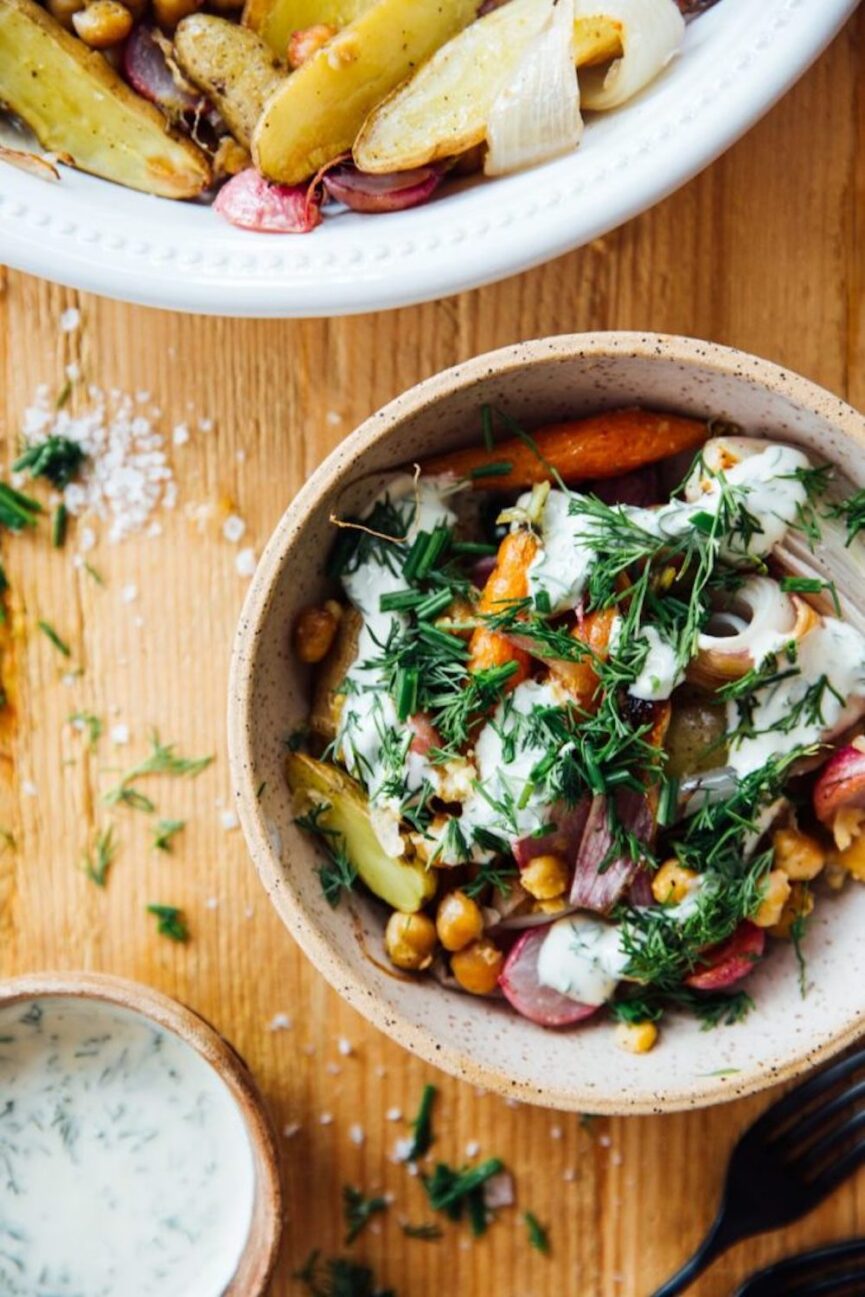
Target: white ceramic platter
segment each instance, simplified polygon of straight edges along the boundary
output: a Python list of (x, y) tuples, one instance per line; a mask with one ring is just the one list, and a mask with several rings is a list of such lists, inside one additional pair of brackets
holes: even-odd
[(231, 228), (207, 207), (152, 198), (65, 169), (61, 184), (50, 184), (6, 166), (0, 172), (0, 261), (81, 289), (148, 305), (220, 315), (287, 317), (329, 316), (387, 309), (445, 296), (517, 273), (592, 240), (655, 203), (709, 163), (765, 113), (819, 55), (857, 4), (857, 0), (724, 0), (689, 25), (683, 53), (647, 91), (618, 111), (591, 120), (579, 152), (531, 172), (450, 190), (425, 207), (385, 216), (332, 215), (310, 236), (257, 235)]

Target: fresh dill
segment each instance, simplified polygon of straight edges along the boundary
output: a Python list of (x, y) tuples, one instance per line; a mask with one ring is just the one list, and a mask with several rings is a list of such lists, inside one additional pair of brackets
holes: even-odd
[(177, 943), (185, 943), (189, 941), (190, 935), (187, 923), (181, 909), (177, 907), (156, 903), (146, 905), (147, 912), (157, 918), (157, 930), (159, 934)]
[(172, 851), (172, 843), (175, 836), (185, 827), (186, 821), (182, 820), (160, 819), (154, 829), (154, 838), (153, 845), (155, 849), (168, 853)]
[(474, 1167), (455, 1169), (444, 1163), (437, 1163), (433, 1173), (422, 1176), (422, 1182), (431, 1208), (446, 1214), (450, 1220), (458, 1221), (467, 1215), (473, 1235), (478, 1236), (487, 1231), (487, 1210), (484, 1197), (484, 1186), (487, 1181), (504, 1170), (504, 1165), (499, 1158), (490, 1158)]
[(64, 657), (71, 658), (71, 650), (69, 646), (61, 637), (54, 627), (47, 621), (40, 619), (37, 624), (39, 628), (54, 646)]
[(102, 888), (106, 886), (108, 874), (116, 855), (116, 845), (113, 832), (113, 825), (97, 834), (94, 844), (91, 850), (86, 853), (84, 859), (84, 869), (87, 877), (96, 885)]
[(317, 870), (324, 897), (333, 909), (338, 905), (343, 893), (352, 891), (357, 879), (357, 869), (348, 854), (343, 836), (323, 823), (322, 818), (326, 815), (328, 807), (323, 803), (312, 807), (307, 813), (294, 818), (298, 827), (317, 836), (322, 843), (326, 856), (325, 863), (319, 866)]
[(311, 1253), (302, 1267), (294, 1273), (293, 1277), (304, 1285), (310, 1297), (397, 1297), (393, 1290), (382, 1290), (377, 1287), (372, 1270), (366, 1266), (341, 1257), (322, 1258), (319, 1249)]
[(804, 952), (803, 945), (808, 923), (807, 896), (807, 891), (803, 898), (805, 904), (799, 907), (790, 926), (790, 939), (794, 950), (798, 968), (798, 975), (801, 999), (806, 999), (808, 989), (807, 976), (807, 962)]
[[(148, 809), (154, 809), (151, 801), (130, 787), (139, 779), (151, 775), (165, 775), (177, 777), (196, 777), (214, 761), (213, 756), (189, 758), (177, 755), (175, 744), (162, 744), (157, 732), (153, 731), (150, 737), (151, 750), (149, 755), (123, 773), (119, 781), (103, 795), (102, 801), (107, 805), (118, 804), (135, 805), (140, 809), (145, 809), (144, 802), (149, 804)], [(135, 793), (134, 798), (130, 799), (130, 793)]]
[(373, 1216), (385, 1211), (389, 1204), (388, 1199), (383, 1196), (367, 1197), (359, 1190), (351, 1186), (345, 1186), (342, 1193), (343, 1213), (346, 1229), (345, 1245), (350, 1245), (363, 1232)]
[(103, 723), (100, 717), (92, 712), (84, 711), (78, 711), (68, 716), (68, 723), (75, 729), (82, 733), (86, 733), (88, 747), (92, 748), (96, 746), (103, 732)]
[(846, 543), (848, 548), (865, 527), (865, 489), (860, 489), (846, 499), (830, 506), (829, 511), (829, 516), (843, 520), (846, 525)]
[(406, 1222), (401, 1225), (402, 1232), (409, 1238), (427, 1241), (437, 1241), (443, 1237), (443, 1233), (440, 1227), (431, 1223), (425, 1223), (417, 1225)]
[(525, 1211), (523, 1217), (527, 1230), (530, 1246), (535, 1250), (544, 1255), (550, 1255), (550, 1246), (548, 1232), (531, 1211)]
[(27, 470), (32, 477), (43, 477), (59, 490), (64, 489), (77, 475), (87, 456), (79, 443), (62, 436), (54, 435), (41, 442), (30, 445), (13, 464), (13, 470), (17, 472)]
[(437, 1093), (437, 1088), (431, 1084), (426, 1084), (423, 1090), (418, 1112), (412, 1123), (413, 1133), (413, 1142), (405, 1157), (408, 1162), (415, 1162), (429, 1151), (433, 1141), (432, 1118), (432, 1110)]

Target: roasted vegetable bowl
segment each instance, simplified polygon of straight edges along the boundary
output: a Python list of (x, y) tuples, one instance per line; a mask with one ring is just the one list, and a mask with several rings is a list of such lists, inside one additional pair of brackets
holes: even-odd
[(650, 82), (678, 52), (685, 25), (678, 0), (502, 0), (481, 5), (469, 0), (248, 0), (242, 15), (233, 0), (216, 0), (214, 12), (203, 12), (200, 0), (44, 0), (3, 0), (0, 4), (0, 102), (32, 129), (50, 159), (7, 147), (3, 158), (36, 171), (63, 162), (131, 188), (176, 200), (216, 194), (215, 210), (237, 227), (272, 233), (308, 233), (320, 223), (325, 201), (368, 213), (401, 210), (428, 201), (449, 172), (502, 174), (546, 161), (576, 147), (582, 132), (581, 106), (602, 111), (622, 104)]
[(863, 1007), (857, 988), (860, 832), (862, 621), (856, 600), (862, 541), (853, 535), (862, 473), (862, 420), (807, 384), (732, 352), (677, 340), (598, 335), (516, 347), (431, 380), (371, 420), (318, 471), (271, 542), (246, 607), (234, 661), (229, 735), (242, 819), (258, 867), (280, 913), (312, 958), (353, 1004), (413, 1048), (480, 1083), (548, 1103), (594, 1110), (685, 1106), (743, 1092), (797, 1070), (850, 1037)]

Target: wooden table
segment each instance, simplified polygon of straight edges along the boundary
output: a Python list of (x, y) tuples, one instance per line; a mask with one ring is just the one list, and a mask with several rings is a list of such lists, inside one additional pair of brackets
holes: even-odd
[[(160, 538), (99, 545), (89, 557), (106, 578), (103, 589), (70, 562), (76, 546), (53, 552), (46, 536), (2, 539), (14, 616), (4, 673), (13, 701), (3, 720), (0, 822), (15, 838), (0, 849), (0, 969), (4, 975), (51, 967), (108, 970), (150, 982), (201, 1010), (231, 1038), (260, 1079), (280, 1129), (300, 1127), (283, 1141), (289, 1209), (284, 1256), (273, 1294), (300, 1292), (290, 1276), (312, 1247), (341, 1248), (341, 1186), (385, 1187), (397, 1197), (388, 1215), (353, 1247), (401, 1297), (566, 1297), (645, 1297), (697, 1242), (713, 1213), (727, 1149), (765, 1099), (683, 1116), (593, 1122), (505, 1104), (446, 1078), (402, 1052), (344, 1006), (306, 962), (279, 924), (248, 861), (240, 834), (222, 821), (230, 800), (224, 712), (230, 643), (246, 585), (220, 525), (231, 509), (248, 521), (247, 543), (260, 548), (294, 492), (328, 451), (365, 415), (420, 378), (480, 351), (546, 333), (607, 328), (648, 328), (707, 337), (772, 357), (865, 406), (865, 216), (865, 105), (861, 82), (865, 11), (861, 11), (802, 83), (738, 147), (665, 204), (588, 248), (504, 284), (420, 308), (362, 318), (292, 323), (188, 318), (87, 298), (10, 272), (0, 283), (0, 370), (5, 376), (4, 441), (11, 457), (22, 413), (40, 381), (59, 387), (64, 363), (76, 358), (90, 381), (131, 391), (148, 388), (165, 412), (165, 427), (190, 420), (191, 440), (171, 450), (180, 498)], [(427, 1079), (440, 1085), (437, 1152), (457, 1163), (472, 1140), (515, 1172), (520, 1204), (551, 1225), (552, 1257), (529, 1250), (520, 1213), (508, 1210), (477, 1244), (455, 1226), (437, 1243), (406, 1239), (397, 1222), (426, 1220), (420, 1185), (390, 1158), (404, 1124), (387, 1119), (388, 1109), (412, 1114)], [(195, 780), (151, 781), (160, 814), (189, 820), (171, 856), (153, 850), (147, 817), (131, 809), (108, 815), (99, 800), (112, 768), (144, 754), (151, 725), (187, 753), (215, 752), (215, 765)], [(725, 1297), (748, 1270), (798, 1247), (853, 1233), (865, 1221), (865, 1181), (860, 1177), (799, 1228), (737, 1248), (694, 1288), (695, 1297)], [(83, 851), (111, 818), (120, 849), (106, 890), (95, 887), (79, 869)], [(130, 727), (130, 745), (116, 749), (107, 733), (91, 754), (66, 720), (79, 707)], [(183, 906), (193, 933), (186, 947), (159, 937), (144, 905), (153, 901)], [(48, 619), (72, 646), (70, 665), (35, 627)], [(62, 335), (58, 316), (71, 304), (81, 307), (82, 329)], [(292, 1029), (269, 1030), (278, 1014), (290, 1016)], [(196, 431), (197, 416), (214, 418), (212, 433)]]

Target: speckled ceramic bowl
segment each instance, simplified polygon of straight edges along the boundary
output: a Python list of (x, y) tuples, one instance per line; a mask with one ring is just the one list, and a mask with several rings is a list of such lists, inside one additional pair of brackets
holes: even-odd
[(599, 1113), (665, 1111), (715, 1103), (793, 1077), (851, 1042), (865, 1025), (865, 889), (855, 887), (817, 907), (808, 937), (810, 991), (801, 999), (792, 950), (779, 945), (752, 980), (757, 1007), (744, 1024), (707, 1033), (686, 1017), (665, 1023), (661, 1044), (648, 1056), (631, 1056), (617, 1047), (607, 1023), (558, 1032), (542, 1029), (499, 1004), (444, 990), (431, 980), (396, 975), (382, 951), (382, 909), (359, 897), (331, 911), (320, 892), (314, 845), (295, 828), (283, 774), (283, 739), (308, 715), (309, 678), (290, 653), (290, 631), (297, 610), (327, 593), (322, 564), (330, 539), (329, 514), (349, 514), (369, 498), (378, 472), (433, 452), (467, 443), (478, 436), (478, 409), (487, 401), (503, 408), (529, 428), (570, 415), (635, 402), (688, 414), (724, 416), (751, 432), (794, 442), (837, 464), (858, 484), (865, 484), (865, 419), (830, 393), (760, 358), (699, 341), (656, 335), (611, 333), (567, 336), (525, 343), (474, 359), (421, 383), (371, 417), (330, 455), (290, 505), (265, 551), (246, 602), (235, 645), (229, 703), (229, 734), (233, 776), (243, 828), (258, 872), (284, 923), (317, 967), (349, 1003), (406, 1047), (470, 1082), (528, 1102)]
[(175, 1036), (199, 1056), (220, 1077), (241, 1117), (250, 1144), (254, 1173), (254, 1195), (249, 1231), (233, 1277), (220, 1297), (264, 1297), (275, 1268), (283, 1229), (284, 1205), (276, 1138), (262, 1097), (250, 1070), (235, 1049), (209, 1022), (182, 1004), (144, 984), (104, 974), (85, 972), (39, 972), (0, 982), (0, 1008), (5, 1009), (15, 1004), (30, 1005), (46, 1000), (81, 1000), (132, 1012), (164, 1032)]

